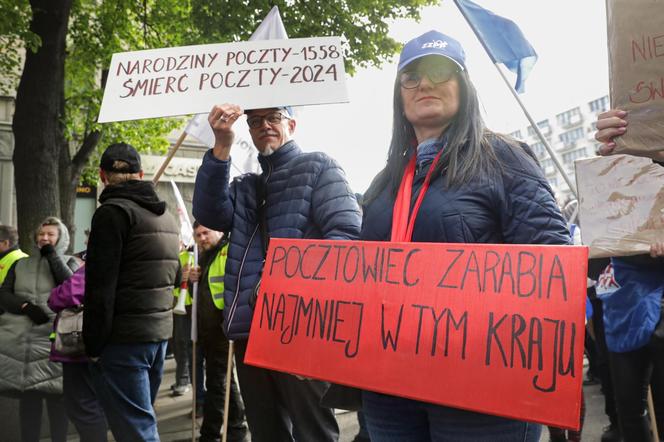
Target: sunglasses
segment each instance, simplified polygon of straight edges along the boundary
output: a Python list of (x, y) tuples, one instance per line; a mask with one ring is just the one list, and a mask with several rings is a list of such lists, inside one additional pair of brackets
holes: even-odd
[(417, 70), (401, 72), (399, 79), (401, 87), (408, 89), (413, 89), (418, 87), (425, 75), (433, 84), (441, 84), (449, 81), (459, 72), (458, 68), (447, 66), (429, 67), (425, 72), (415, 71)]

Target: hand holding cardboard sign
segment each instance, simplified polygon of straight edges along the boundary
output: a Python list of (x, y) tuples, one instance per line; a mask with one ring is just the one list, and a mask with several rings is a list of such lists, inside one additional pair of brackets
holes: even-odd
[[(620, 109), (612, 109), (603, 113), (599, 114), (596, 126), (598, 130), (595, 135), (595, 139), (601, 143), (596, 153), (602, 156), (605, 156), (617, 154), (616, 149), (617, 144), (615, 139), (623, 135), (627, 132), (628, 123), (627, 119), (628, 113)], [(659, 161), (664, 161), (664, 151), (644, 151), (636, 150), (632, 151), (623, 149), (622, 153), (646, 157)]]
[(236, 120), (243, 114), (243, 109), (236, 105), (227, 103), (220, 105), (214, 105), (208, 116), (208, 121), (213, 131), (215, 138), (215, 144), (213, 150), (213, 155), (220, 160), (228, 160), (230, 156), (230, 149), (233, 143), (234, 137), (234, 133), (232, 127)]
[(619, 109), (613, 109), (600, 114), (596, 123), (597, 130), (594, 138), (602, 144), (597, 153), (603, 156), (610, 155), (614, 153), (613, 151), (616, 145), (614, 138), (623, 135), (627, 128), (627, 122), (625, 118), (627, 116), (627, 112)]
[(650, 253), (651, 257), (655, 258), (660, 257), (664, 257), (664, 242), (656, 242), (658, 243), (653, 243), (650, 248)]

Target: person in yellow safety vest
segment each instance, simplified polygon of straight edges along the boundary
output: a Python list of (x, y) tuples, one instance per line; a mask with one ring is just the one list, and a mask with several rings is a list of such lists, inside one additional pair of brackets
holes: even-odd
[[(197, 311), (198, 342), (202, 349), (205, 360), (206, 390), (203, 412), (203, 421), (200, 431), (200, 442), (218, 441), (223, 420), (229, 342), (223, 331), (224, 287), (224, 278), (228, 246), (228, 241), (223, 233), (209, 229), (195, 221), (194, 226), (194, 237), (199, 249), (199, 266), (191, 269), (189, 276), (190, 282), (198, 282)], [(239, 442), (246, 440), (247, 429), (244, 411), (235, 374), (230, 381), (231, 390), (228, 423), (228, 441)]]
[(17, 260), (27, 257), (28, 255), (19, 249), (18, 244), (18, 234), (16, 228), (6, 225), (0, 225), (0, 285), (3, 283), (9, 270)]
[[(180, 264), (183, 271), (183, 278), (181, 287), (175, 287), (174, 290), (175, 303), (177, 304), (179, 300), (179, 296), (182, 290), (181, 289), (188, 280), (188, 274), (185, 274), (188, 270), (193, 264), (193, 251), (185, 249), (180, 252), (179, 257)], [(185, 304), (186, 306), (190, 306), (192, 303), (192, 295), (191, 291), (187, 289), (186, 293)]]
[(223, 295), (224, 289), (224, 282), (225, 268), (227, 257), (228, 242), (224, 241), (223, 247), (219, 251), (210, 265), (208, 271), (208, 285), (213, 303), (218, 310), (223, 310), (224, 306), (224, 299)]
[[(171, 385), (172, 396), (182, 396), (191, 390), (191, 354), (192, 350), (191, 333), (191, 310), (192, 298), (191, 293), (187, 288), (188, 273), (190, 268), (193, 263), (193, 253), (185, 249), (183, 244), (181, 243), (182, 250), (179, 255), (179, 259), (182, 270), (182, 282), (181, 286), (174, 289), (173, 342), (173, 351), (176, 364), (175, 383)], [(179, 303), (182, 292), (185, 292), (184, 305)], [(202, 399), (197, 396), (197, 401)]]
[[(0, 287), (5, 279), (9, 270), (17, 260), (27, 257), (28, 255), (18, 248), (18, 234), (16, 228), (6, 225), (0, 225)], [(0, 314), (4, 313), (4, 309), (0, 308)]]

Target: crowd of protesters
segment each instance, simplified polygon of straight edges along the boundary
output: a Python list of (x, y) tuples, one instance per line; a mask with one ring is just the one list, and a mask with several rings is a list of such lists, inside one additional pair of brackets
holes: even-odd
[[(225, 430), (231, 441), (279, 442), (302, 441), (338, 441), (340, 431), (332, 408), (321, 404), (331, 384), (245, 364), (244, 359), (256, 295), (270, 238), (513, 244), (574, 244), (576, 224), (573, 202), (560, 207), (529, 146), (489, 130), (484, 124), (476, 91), (467, 68), (464, 50), (456, 40), (435, 30), (407, 42), (401, 53), (393, 91), (393, 129), (385, 164), (359, 203), (338, 163), (326, 154), (303, 152), (294, 139), (297, 121), (290, 106), (245, 110), (233, 103), (213, 107), (208, 118), (216, 143), (205, 155), (196, 179), (193, 202), (194, 236), (198, 249), (197, 265), (179, 240), (179, 228), (151, 183), (144, 181), (140, 158), (134, 147), (120, 142), (107, 147), (100, 160), (99, 177), (104, 186), (93, 218), (85, 260), (66, 254), (70, 238), (63, 222), (51, 216), (35, 227), (34, 248), (29, 255), (19, 250), (16, 228), (0, 225), (0, 394), (18, 397), (22, 441), (39, 441), (42, 409), (46, 402), (52, 441), (66, 441), (69, 420), (73, 423), (82, 441), (106, 441), (108, 429), (117, 441), (159, 441), (154, 403), (162, 378), (167, 342), (173, 335), (178, 369), (172, 395), (186, 394), (193, 377), (197, 377), (199, 402), (192, 414), (203, 418), (199, 441), (218, 441)], [(664, 324), (661, 320), (664, 288), (664, 244), (652, 244), (650, 254), (589, 262), (587, 352), (591, 365), (589, 377), (601, 381), (609, 423), (602, 441), (652, 441), (646, 397), (651, 386), (656, 419), (664, 431)], [(538, 425), (364, 390), (361, 396), (361, 432), (356, 441), (539, 441), (543, 429)], [(244, 114), (263, 170), (230, 180), (234, 124)], [(618, 109), (599, 115), (596, 138), (602, 145), (598, 154), (613, 155), (614, 138), (628, 131), (629, 114)], [(582, 432), (548, 428), (551, 441), (580, 440)], [(196, 322), (200, 353), (194, 365), (190, 337), (192, 323)], [(64, 323), (80, 313), (82, 329), (64, 331)], [(231, 389), (227, 429), (223, 429), (225, 390)], [(198, 286), (197, 318), (193, 321), (190, 294)], [(235, 371), (228, 365), (229, 339), (235, 342)], [(182, 300), (184, 315), (173, 317), (173, 306)], [(80, 350), (72, 350), (64, 339), (76, 339)], [(664, 160), (661, 152), (650, 154), (654, 163)]]

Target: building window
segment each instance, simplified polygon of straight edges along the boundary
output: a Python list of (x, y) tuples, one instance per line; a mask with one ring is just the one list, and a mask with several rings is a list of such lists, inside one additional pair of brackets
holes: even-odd
[(562, 126), (567, 126), (581, 122), (581, 116), (580, 109), (581, 108), (577, 107), (572, 109), (565, 112), (561, 113), (556, 116), (558, 124)]
[(543, 143), (542, 142), (538, 142), (531, 145), (531, 148), (537, 157), (540, 158), (545, 153), (546, 149)]
[(584, 130), (580, 127), (573, 130), (561, 133), (559, 136), (560, 141), (564, 144), (565, 147), (571, 147), (578, 139), (582, 138), (584, 134)]
[(514, 138), (519, 140), (523, 140), (522, 134), (521, 130), (518, 130), (511, 132), (509, 135)]
[(600, 98), (592, 101), (588, 103), (589, 105), (590, 111), (593, 112), (597, 113), (604, 112), (609, 109), (609, 98), (608, 96), (604, 96)]
[(554, 167), (553, 160), (549, 158), (541, 160), (541, 167), (545, 174), (547, 174), (553, 171)]
[[(537, 123), (537, 126), (540, 130), (545, 136), (550, 134), (551, 132), (551, 128), (548, 119), (547, 120), (543, 120)], [(536, 132), (532, 126), (528, 126), (528, 135), (533, 137), (537, 136)]]
[(563, 154), (562, 158), (564, 163), (568, 165), (572, 166), (575, 160), (582, 158), (586, 158), (588, 156), (586, 147), (582, 147), (584, 148), (577, 149), (567, 153)]

